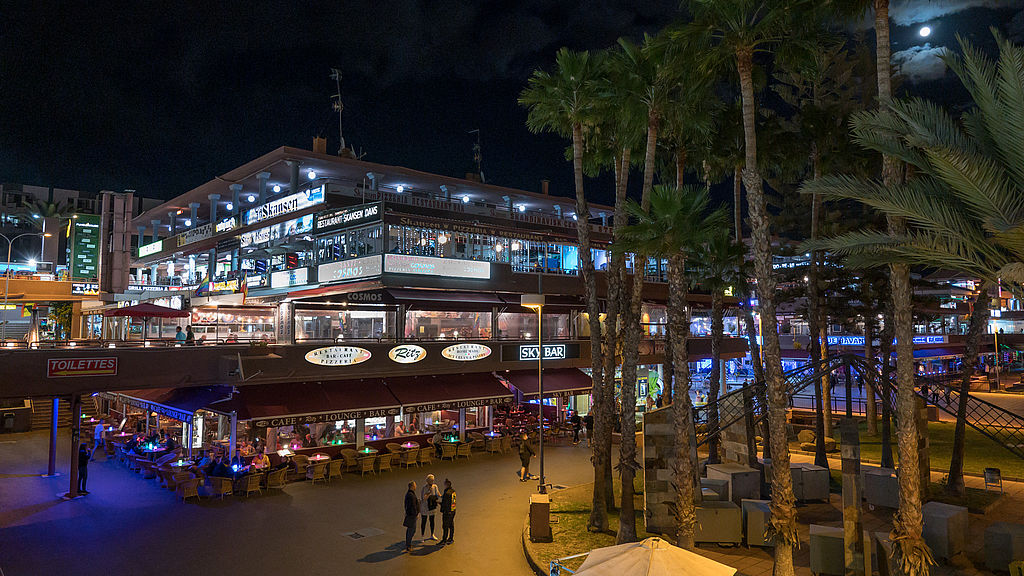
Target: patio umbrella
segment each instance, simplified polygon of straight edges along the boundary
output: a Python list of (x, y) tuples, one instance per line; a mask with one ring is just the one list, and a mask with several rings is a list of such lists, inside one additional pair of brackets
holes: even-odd
[(733, 576), (738, 570), (673, 545), (657, 537), (651, 537), (640, 542), (630, 543), (592, 550), (574, 576), (669, 576)]
[(103, 317), (132, 317), (144, 319), (143, 340), (146, 341), (148, 336), (148, 320), (151, 318), (181, 318), (190, 316), (189, 312), (147, 303), (143, 303), (135, 305), (103, 311)]

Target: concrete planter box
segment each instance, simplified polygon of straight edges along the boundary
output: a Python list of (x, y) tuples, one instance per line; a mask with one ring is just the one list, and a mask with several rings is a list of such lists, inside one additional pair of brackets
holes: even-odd
[(696, 508), (695, 542), (706, 542), (722, 544), (740, 544), (742, 540), (742, 515), (740, 507), (731, 502), (705, 502)]
[(708, 464), (707, 469), (707, 478), (712, 479), (727, 480), (729, 484), (729, 492), (728, 499), (738, 506), (743, 499), (760, 499), (760, 477), (757, 470), (737, 464), (725, 463), (723, 464)]
[[(724, 480), (708, 478), (701, 478), (702, 493), (705, 501), (728, 501), (729, 497), (729, 485), (728, 481)], [(707, 495), (709, 491), (713, 494), (712, 498)]]
[(795, 463), (791, 467), (793, 477), (795, 497), (799, 501), (822, 500), (827, 501), (829, 497), (829, 472), (826, 468), (807, 463)]
[(745, 533), (746, 546), (772, 547), (773, 543), (765, 539), (765, 534), (770, 522), (770, 500), (760, 500), (744, 499), (741, 503), (741, 508)]
[(984, 554), (986, 567), (993, 571), (1004, 572), (1008, 570), (1011, 562), (1024, 560), (1024, 525), (1008, 523), (995, 523), (986, 528), (984, 536)]
[(864, 496), (869, 505), (898, 509), (898, 500), (899, 488), (895, 470), (884, 468), (878, 468), (864, 472)]
[(968, 528), (968, 512), (966, 507), (955, 506), (938, 502), (928, 502), (922, 507), (923, 519), (923, 537), (936, 558), (943, 558), (947, 560), (966, 549)]

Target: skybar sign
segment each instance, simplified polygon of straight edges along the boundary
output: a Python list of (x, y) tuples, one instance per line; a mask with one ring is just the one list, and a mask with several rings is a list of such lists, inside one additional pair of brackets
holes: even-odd
[(246, 212), (245, 221), (246, 225), (251, 225), (283, 215), (301, 210), (324, 202), (325, 192), (325, 187), (321, 186), (316, 188), (289, 195), (253, 208)]

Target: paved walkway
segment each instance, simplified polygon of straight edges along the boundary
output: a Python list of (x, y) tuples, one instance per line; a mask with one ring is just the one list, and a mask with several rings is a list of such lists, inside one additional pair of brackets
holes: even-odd
[[(46, 466), (46, 433), (0, 435), (0, 568), (4, 576), (59, 574), (80, 576), (118, 574), (174, 576), (202, 573), (221, 574), (421, 574), (425, 575), (498, 573), (513, 576), (532, 575), (521, 550), (521, 531), (535, 483), (519, 483), (513, 474), (518, 468), (518, 457), (477, 454), (467, 461), (437, 463), (424, 469), (396, 470), (378, 477), (347, 475), (330, 485), (290, 484), (283, 492), (221, 501), (179, 502), (173, 493), (113, 462), (95, 461), (89, 468), (90, 495), (65, 503), (55, 497), (67, 489), (67, 475), (48, 479), (37, 476)], [(408, 481), (420, 483), (429, 471), (440, 481), (451, 477), (459, 498), (454, 546), (415, 545), (412, 555), (404, 554), (403, 497)], [(549, 482), (571, 486), (593, 480), (588, 450), (582, 445), (549, 447), (546, 460)], [(67, 438), (63, 437), (60, 463), (67, 463)], [(354, 540), (343, 534), (355, 531), (370, 535)], [(438, 516), (437, 535), (442, 533)]]

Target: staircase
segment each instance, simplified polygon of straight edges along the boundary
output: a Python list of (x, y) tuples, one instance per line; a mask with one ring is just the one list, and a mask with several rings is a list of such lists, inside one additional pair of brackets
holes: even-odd
[[(52, 408), (52, 402), (48, 399), (32, 399), (32, 415), (31, 430), (44, 430), (49, 428), (51, 422)], [(61, 428), (69, 427), (71, 422), (71, 410), (69, 401), (61, 398), (58, 413), (58, 427)], [(82, 401), (82, 413), (87, 419), (97, 414), (95, 398), (90, 396), (85, 396)]]

